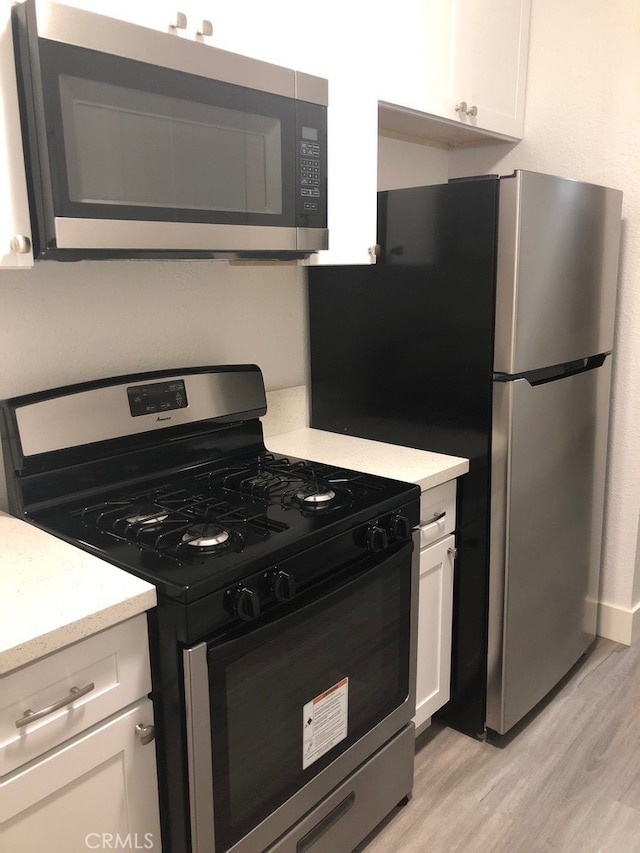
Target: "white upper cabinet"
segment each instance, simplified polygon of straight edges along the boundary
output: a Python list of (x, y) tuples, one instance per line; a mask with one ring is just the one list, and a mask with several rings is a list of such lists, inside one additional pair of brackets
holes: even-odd
[[(313, 21), (310, 13), (305, 14), (297, 0), (273, 0), (272, 4), (259, 0), (155, 0), (151, 3), (128, 0), (111, 0), (107, 5), (101, 0), (63, 0), (66, 4), (162, 31), (173, 33), (179, 37), (198, 40), (215, 47), (282, 66), (295, 68), (315, 74), (322, 74), (318, 67), (318, 57), (321, 65), (327, 52), (324, 38), (309, 38), (310, 27), (317, 29), (321, 24)], [(317, 10), (313, 13), (318, 18), (323, 18)]]
[(365, 83), (359, 85), (352, 79), (344, 83), (329, 79), (328, 137), (328, 210), (329, 250), (313, 254), (309, 260), (310, 265), (345, 264), (370, 264), (376, 240), (377, 220), (377, 189), (378, 121), (377, 99)]
[[(385, 24), (380, 37), (389, 46), (379, 70), (379, 100), (446, 122), (431, 125), (434, 139), (441, 141), (473, 141), (479, 130), (485, 135), (518, 139), (523, 135), (530, 10), (529, 0), (397, 0), (394, 18)], [(419, 116), (415, 116), (414, 133), (429, 138), (429, 123), (419, 124)], [(384, 110), (384, 121), (393, 123), (393, 114)], [(398, 116), (398, 124), (408, 123), (410, 118)]]
[(61, 2), (65, 5), (82, 9), (166, 32), (174, 32), (179, 35), (186, 35), (187, 31), (196, 22), (187, 15), (187, 30), (170, 26), (177, 23), (177, 8), (186, 13), (183, 3), (177, 3), (170, 0), (156, 0), (152, 3), (138, 2), (138, 0), (109, 0), (109, 4), (98, 0), (53, 0), (53, 2)]
[(206, 43), (222, 49), (256, 58), (268, 62), (322, 76), (326, 76), (323, 70), (326, 51), (322, 33), (323, 17), (316, 9), (314, 15), (319, 21), (315, 22), (309, 11), (296, 0), (275, 0), (269, 4), (261, 0), (220, 0), (214, 3), (200, 3), (196, 13), (197, 0), (192, 0), (189, 13), (190, 25), (204, 18), (211, 22), (212, 34), (206, 38)]
[(0, 183), (3, 188), (0, 209), (0, 268), (13, 269), (33, 266), (33, 255), (31, 249), (31, 234), (17, 95), (10, 15), (11, 0), (0, 0)]
[(377, 168), (378, 158), (378, 98), (375, 79), (372, 70), (378, 60), (374, 48), (379, 21), (366, 0), (354, 0), (342, 4), (333, 3), (323, 7), (317, 18), (324, 18), (323, 31), (316, 47), (318, 71), (329, 79), (328, 133), (328, 210), (329, 250), (312, 255), (309, 264), (371, 264), (370, 250), (376, 243)]

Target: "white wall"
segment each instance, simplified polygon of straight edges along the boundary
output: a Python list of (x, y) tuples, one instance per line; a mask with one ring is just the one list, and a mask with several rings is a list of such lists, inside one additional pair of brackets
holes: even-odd
[(451, 152), (450, 175), (457, 176), (488, 172), (507, 173), (516, 168), (537, 170), (616, 187), (624, 191), (623, 228), (614, 373), (601, 600), (601, 633), (626, 642), (640, 636), (639, 620), (631, 618), (640, 603), (640, 234), (640, 2), (632, 0), (533, 0), (524, 141), (515, 146), (502, 145)]
[(449, 174), (449, 151), (445, 148), (412, 143), (401, 139), (388, 136), (378, 136), (378, 190), (386, 190), (446, 182)]
[[(33, 270), (0, 271), (0, 399), (60, 385), (136, 371), (198, 365), (252, 362), (261, 366), (268, 390), (303, 385), (307, 382), (307, 322), (304, 268), (288, 265), (230, 265), (225, 262), (201, 261), (125, 261), (64, 263), (39, 261)], [(0, 508), (6, 508), (5, 477), (0, 474)]]

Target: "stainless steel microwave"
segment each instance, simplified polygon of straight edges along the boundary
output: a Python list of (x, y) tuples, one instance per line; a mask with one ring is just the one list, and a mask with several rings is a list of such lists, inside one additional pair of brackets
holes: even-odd
[(64, 260), (119, 257), (302, 257), (328, 247), (327, 214), (327, 80), (225, 51), (203, 43), (58, 4), (28, 0), (11, 8), (35, 258)]

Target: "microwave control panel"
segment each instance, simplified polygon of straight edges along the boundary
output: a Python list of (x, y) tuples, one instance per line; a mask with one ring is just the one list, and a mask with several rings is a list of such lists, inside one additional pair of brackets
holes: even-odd
[(302, 227), (327, 227), (327, 204), (326, 199), (327, 169), (326, 107), (303, 102), (296, 102), (297, 120), (297, 139), (296, 224)]

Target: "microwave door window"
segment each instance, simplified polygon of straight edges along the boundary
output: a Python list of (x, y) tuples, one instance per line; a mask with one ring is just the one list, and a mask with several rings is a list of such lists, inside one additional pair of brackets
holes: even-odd
[(231, 109), (213, 104), (193, 101), (62, 74), (59, 79), (68, 192), (71, 203), (151, 208), (157, 210), (178, 210), (281, 216), (283, 212), (282, 163), (282, 129), (279, 117)]

